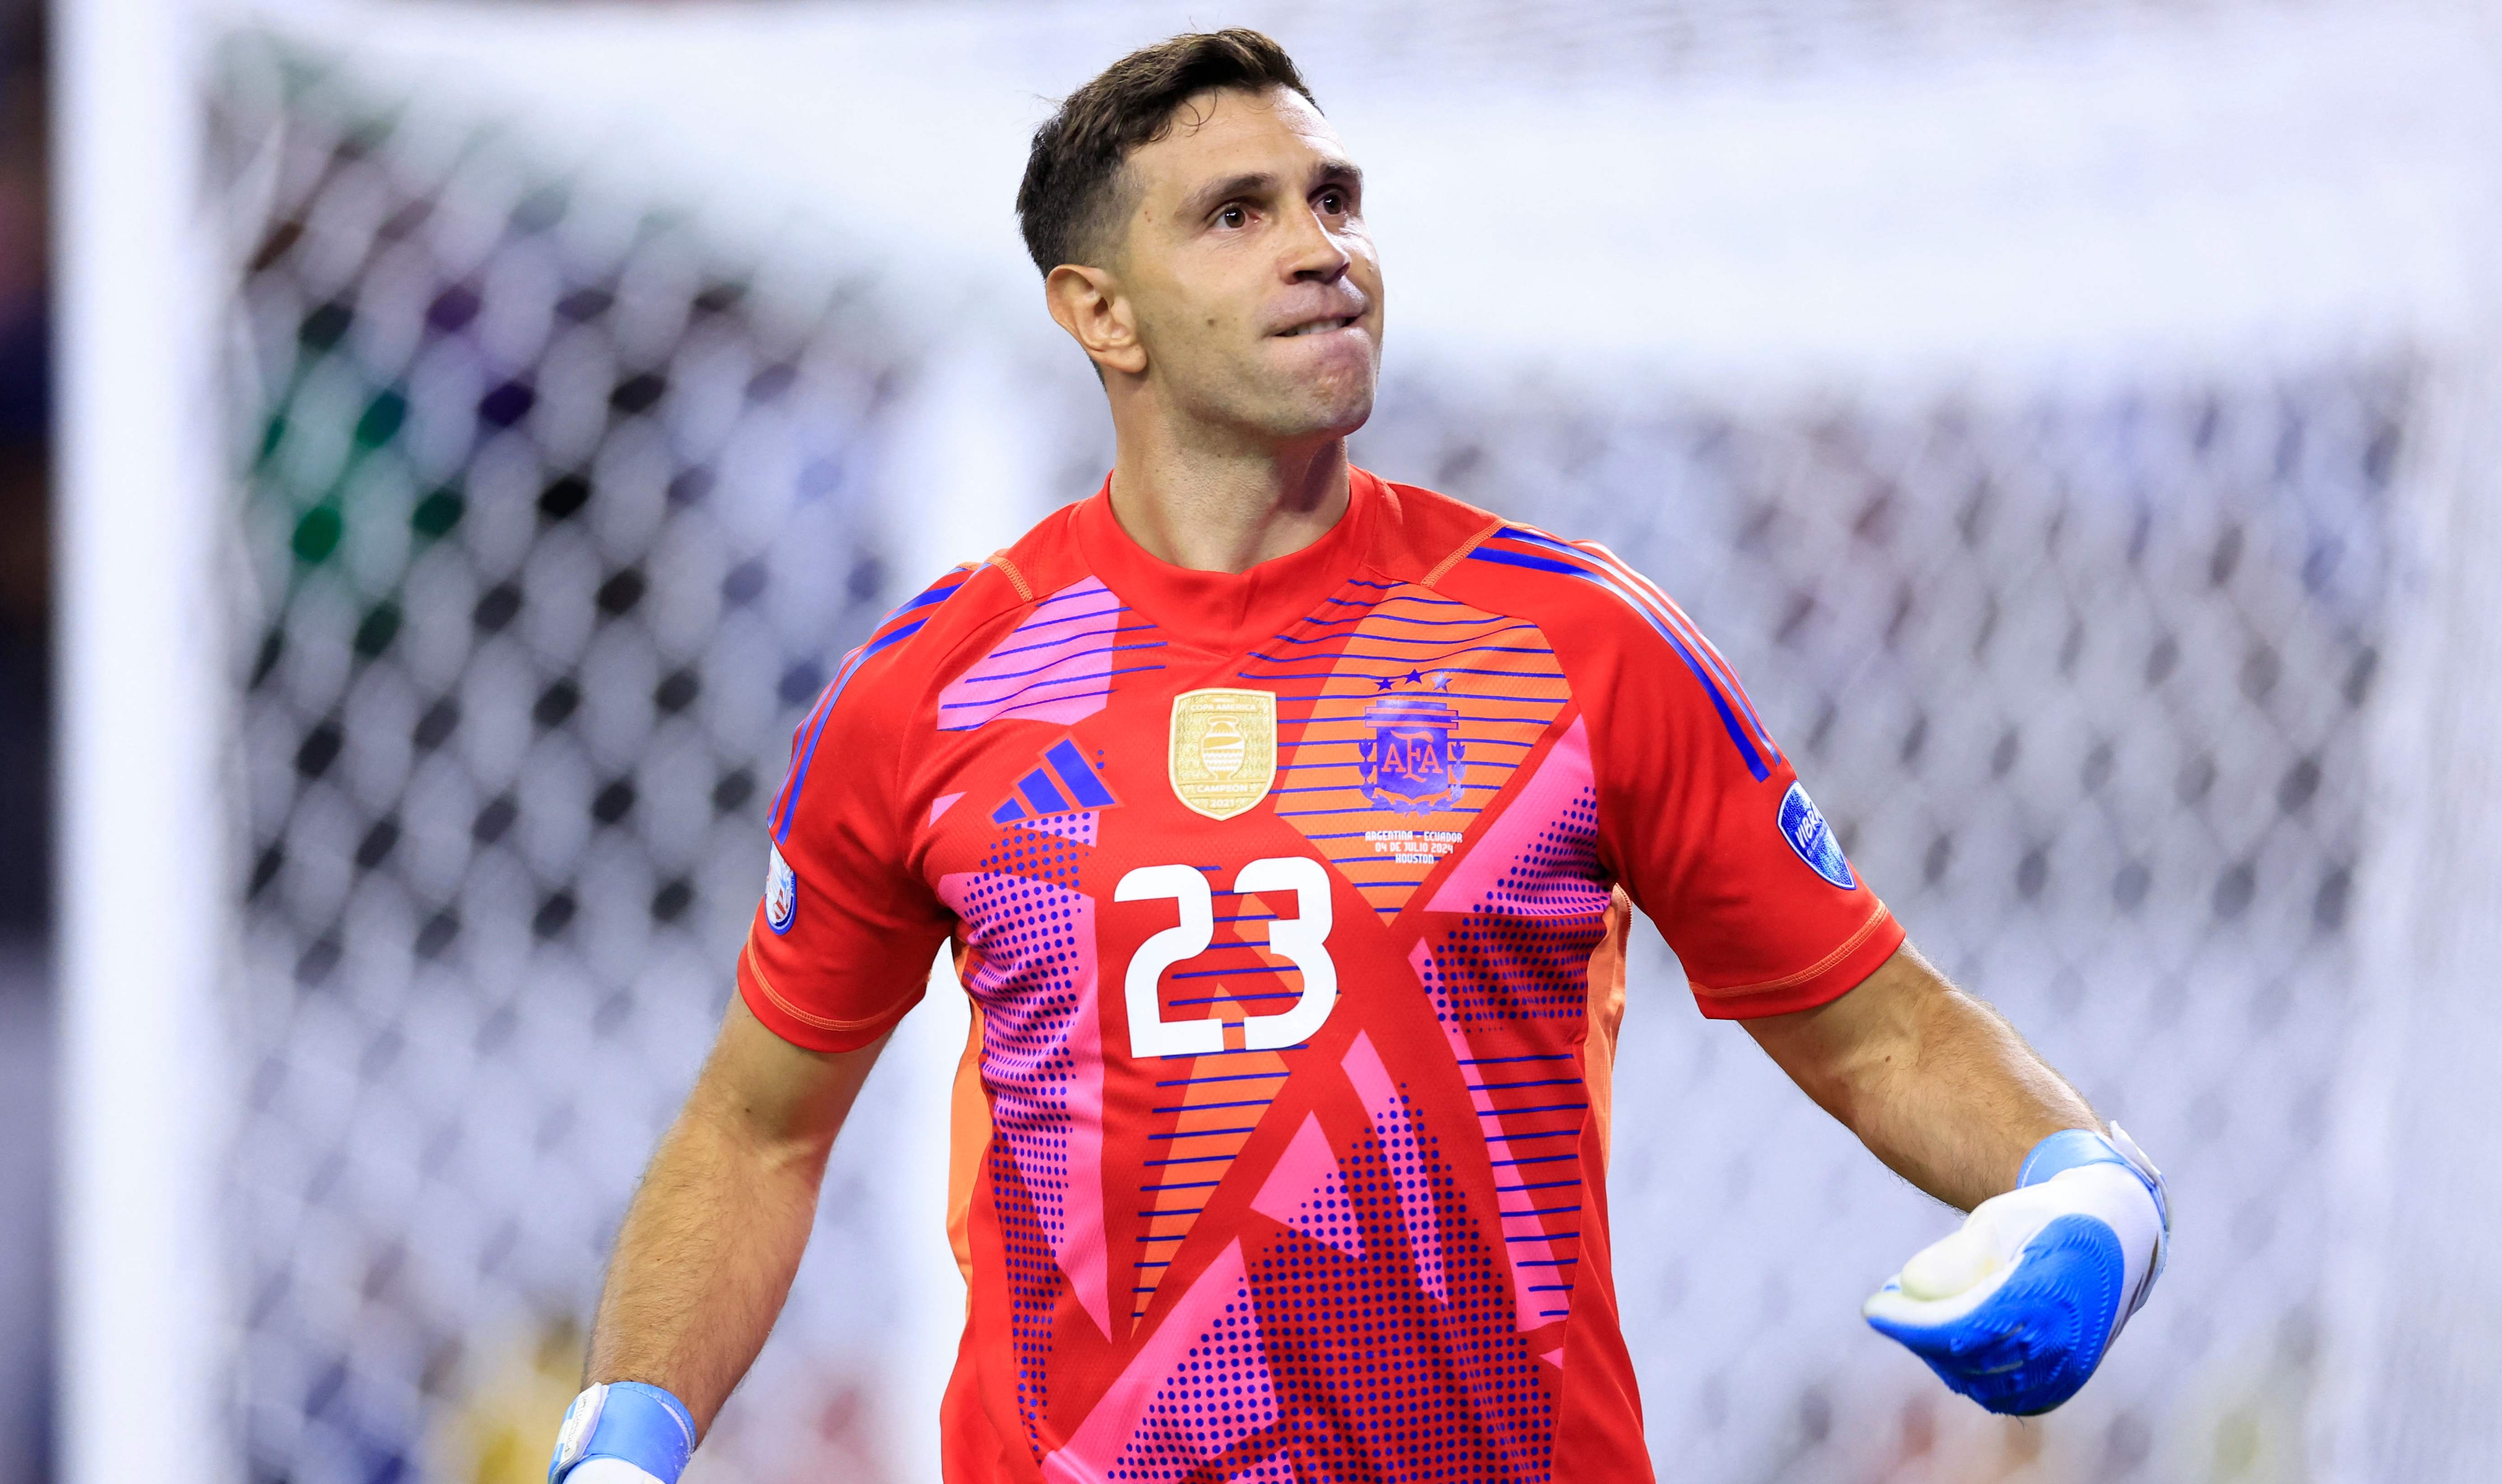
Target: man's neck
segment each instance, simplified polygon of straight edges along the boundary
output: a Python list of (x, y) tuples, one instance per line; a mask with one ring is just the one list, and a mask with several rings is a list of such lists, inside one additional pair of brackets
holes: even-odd
[(1124, 438), (1110, 482), (1111, 510), (1124, 530), (1147, 552), (1169, 564), (1196, 570), (1240, 573), (1259, 563), (1303, 549), (1326, 534), (1346, 511), (1350, 497), (1349, 471), (1343, 438), (1287, 450), (1213, 454), (1208, 451), (1136, 447)]

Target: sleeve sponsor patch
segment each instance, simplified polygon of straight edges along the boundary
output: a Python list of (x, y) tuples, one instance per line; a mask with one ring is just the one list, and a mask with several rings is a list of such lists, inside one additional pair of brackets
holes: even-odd
[(1844, 891), (1854, 890), (1857, 884), (1853, 872), (1832, 831), (1801, 783), (1794, 781), (1780, 801), (1777, 818), (1780, 832), (1798, 857), (1827, 882)]
[(776, 934), (788, 934), (795, 918), (796, 900), (795, 876), (776, 845), (769, 848), (768, 872), (764, 903), (767, 924)]

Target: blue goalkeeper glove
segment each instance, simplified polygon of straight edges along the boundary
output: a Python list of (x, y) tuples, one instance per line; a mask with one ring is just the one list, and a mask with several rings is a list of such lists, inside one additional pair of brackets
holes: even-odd
[(676, 1484), (696, 1442), (696, 1431), (689, 1410), (667, 1390), (642, 1382), (596, 1383), (580, 1394), (566, 1410), (549, 1470), (548, 1484)]
[(1863, 1308), (1870, 1325), (1914, 1352), (1953, 1390), (1996, 1413), (2032, 1416), (2061, 1405), (2088, 1380), (2126, 1320), (2142, 1305), (2165, 1264), (2169, 1235), (2168, 1200), (2161, 1175), (2116, 1124), (2108, 1136), (2083, 1130), (2056, 1132), (2034, 1148), (2019, 1171), (2017, 1189), (1980, 1203), (1956, 1231), (1915, 1255)]

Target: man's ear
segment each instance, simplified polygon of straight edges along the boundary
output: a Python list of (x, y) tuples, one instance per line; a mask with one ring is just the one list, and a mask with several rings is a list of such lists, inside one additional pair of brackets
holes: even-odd
[(1130, 302), (1121, 291), (1116, 277), (1106, 270), (1081, 264), (1063, 264), (1050, 271), (1044, 286), (1049, 314), (1102, 370), (1137, 375), (1146, 370), (1147, 354), (1137, 333)]

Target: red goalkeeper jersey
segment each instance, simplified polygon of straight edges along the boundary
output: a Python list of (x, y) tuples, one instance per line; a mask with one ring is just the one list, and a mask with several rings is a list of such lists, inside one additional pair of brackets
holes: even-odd
[(1235, 575), (1174, 568), (1135, 545), (1101, 493), (1051, 515), (1008, 551), (940, 578), (853, 652), (796, 735), (790, 776), (773, 809), (770, 881), (738, 970), (746, 1004), (792, 1043), (837, 1051), (880, 1037), (921, 997), (937, 947), (950, 939), (975, 1016), (958, 1085), (952, 1233), (971, 1302), (942, 1428), (950, 1482), (1639, 1480), (1652, 1477), (1610, 1273), (1605, 1183), (1611, 1067), (1630, 908), (1649, 912), (1680, 958), (1705, 1014), (1739, 1018), (1804, 1009), (1843, 995), (1896, 951), (1903, 933), (1848, 863), (1723, 659), (1663, 593), (1611, 556), (1357, 470), (1345, 516), (1309, 548)]

